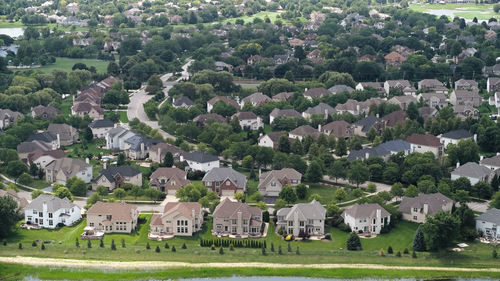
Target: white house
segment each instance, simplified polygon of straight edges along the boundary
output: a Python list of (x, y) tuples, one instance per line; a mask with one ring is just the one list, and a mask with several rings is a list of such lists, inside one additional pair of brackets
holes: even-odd
[(188, 165), (191, 170), (207, 172), (211, 170), (213, 168), (217, 168), (220, 166), (219, 159), (217, 156), (212, 155), (203, 153), (198, 151), (194, 151), (184, 156), (181, 156), (181, 161), (186, 161)]
[(302, 233), (306, 233), (310, 235), (319, 236), (324, 235), (324, 230), (326, 215), (326, 210), (318, 201), (314, 200), (312, 202), (295, 204), (292, 208), (283, 208), (277, 211), (277, 227), (285, 230), (288, 234), (292, 234), (298, 236)]
[(260, 136), (258, 142), (258, 146), (271, 148), (276, 149), (278, 148), (279, 140), (281, 137), (281, 136), (285, 134), (284, 132), (273, 132), (268, 134)]
[(114, 128), (115, 124), (111, 121), (106, 119), (101, 119), (103, 120), (95, 120), (91, 122), (88, 126), (91, 128), (94, 138), (105, 138), (107, 134), (110, 130)]
[(370, 233), (379, 234), (382, 228), (390, 223), (390, 213), (378, 204), (376, 203), (370, 204), (366, 203), (361, 205), (356, 204), (343, 211), (342, 215), (345, 223), (350, 227), (352, 231), (360, 233)]
[(55, 228), (58, 224), (62, 224), (68, 226), (79, 220), (81, 217), (81, 209), (67, 198), (61, 199), (52, 195), (42, 194), (37, 197), (29, 204), (25, 208), (25, 223), (37, 225), (46, 228)]
[(257, 130), (262, 127), (264, 126), (264, 125), (260, 117), (255, 114), (256, 113), (250, 112), (238, 112), (233, 115), (232, 118), (238, 118), (238, 120), (240, 127), (244, 130)]
[(492, 172), (489, 168), (480, 165), (474, 162), (469, 162), (465, 164), (460, 166), (458, 162), (455, 170), (451, 172), (451, 180), (455, 180), (461, 177), (466, 177), (470, 182), (473, 185), (480, 181), (489, 182), (491, 181), (491, 176)]
[(460, 140), (471, 139), (476, 140), (477, 135), (474, 135), (469, 132), (468, 131), (463, 129), (458, 129), (460, 130), (456, 130), (445, 133), (440, 136), (439, 137), (440, 141), (445, 149), (449, 144), (453, 144), (457, 145)]
[(117, 127), (108, 131), (105, 138), (106, 138), (106, 149), (113, 150), (124, 150), (126, 149), (127, 145), (125, 141), (135, 135), (136, 135), (133, 131), (127, 130), (121, 127)]
[(406, 140), (410, 145), (410, 154), (415, 152), (422, 153), (431, 152), (437, 157), (441, 157), (443, 154), (443, 145), (438, 138), (432, 135), (428, 134), (422, 135), (424, 134), (411, 134)]
[(497, 240), (500, 240), (500, 209), (493, 208), (482, 214), (476, 218), (476, 230), (484, 237)]

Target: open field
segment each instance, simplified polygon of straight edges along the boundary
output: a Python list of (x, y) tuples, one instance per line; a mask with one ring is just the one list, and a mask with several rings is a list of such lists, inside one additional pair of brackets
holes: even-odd
[(79, 63), (83, 63), (87, 65), (87, 67), (94, 66), (98, 73), (104, 73), (107, 71), (108, 61), (105, 61), (93, 59), (74, 59), (57, 57), (55, 63), (39, 67), (33, 70), (40, 70), (46, 73), (56, 69), (66, 71), (71, 71), (74, 64)]
[(437, 15), (447, 15), (450, 19), (454, 16), (462, 17), (466, 19), (471, 20), (476, 17), (480, 20), (487, 20), (493, 17), (496, 18), (499, 16), (493, 10), (493, 4), (454, 4), (451, 3), (447, 4), (414, 4), (410, 5), (410, 9), (418, 12), (422, 12)]

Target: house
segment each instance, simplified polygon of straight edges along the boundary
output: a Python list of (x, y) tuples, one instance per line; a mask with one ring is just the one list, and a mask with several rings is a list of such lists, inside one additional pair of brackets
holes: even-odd
[(258, 140), (258, 146), (267, 147), (275, 149), (277, 149), (279, 144), (279, 140), (282, 135), (288, 136), (287, 135), (287, 134), (283, 132), (273, 132), (265, 135), (261, 135)]
[(227, 122), (226, 118), (218, 114), (212, 113), (208, 113), (210, 114), (203, 114), (199, 115), (193, 119), (193, 122), (197, 124), (198, 126), (202, 126), (206, 125), (209, 121), (210, 120), (214, 122), (223, 123), (227, 123)]
[(21, 209), (23, 212), (25, 209), (25, 208), (29, 203), (26, 198), (22, 197), (13, 189), (6, 190), (0, 189), (0, 197), (9, 197), (15, 201)]
[(428, 134), (412, 134), (405, 140), (411, 145), (410, 152), (411, 153), (417, 152), (420, 153), (432, 152), (436, 157), (441, 157), (443, 154), (443, 146), (438, 138), (432, 135)]
[(216, 61), (215, 63), (215, 67), (216, 71), (226, 71), (231, 72), (232, 70), (232, 65), (225, 63), (221, 61)]
[(283, 229), (287, 233), (299, 237), (304, 234), (307, 234), (313, 236), (323, 236), (325, 233), (325, 228), (326, 210), (318, 201), (314, 200), (309, 203), (300, 203), (296, 204), (291, 208), (283, 208), (278, 210), (276, 227), (279, 229)]
[(213, 107), (217, 102), (221, 101), (227, 104), (232, 106), (236, 109), (238, 110), (240, 107), (238, 103), (236, 101), (229, 98), (225, 96), (216, 96), (208, 101), (207, 104), (207, 112), (210, 113), (213, 108)]
[(216, 156), (210, 154), (206, 154), (198, 151), (195, 151), (190, 153), (183, 156), (183, 159), (187, 162), (189, 169), (196, 171), (208, 172), (209, 171), (214, 168), (218, 168), (219, 166), (219, 158)]
[(336, 85), (331, 87), (327, 90), (331, 93), (334, 94), (345, 92), (350, 94), (350, 93), (354, 92), (354, 90), (353, 88), (346, 85)]
[(52, 195), (45, 194), (41, 194), (27, 205), (24, 210), (25, 216), (25, 222), (28, 224), (37, 225), (43, 228), (55, 228), (61, 224), (67, 226), (69, 226), (73, 224), (81, 218), (81, 209), (67, 198), (61, 199)]
[(361, 82), (356, 85), (355, 90), (362, 91), (366, 90), (370, 88), (374, 89), (375, 90), (380, 93), (384, 93), (385, 91), (384, 86), (379, 82)]
[(450, 95), (450, 103), (453, 105), (467, 105), (476, 107), (480, 106), (482, 102), (482, 98), (479, 95), (477, 91), (459, 90), (454, 90)]
[(133, 160), (138, 160), (145, 159), (148, 153), (149, 147), (156, 145), (162, 141), (159, 140), (151, 139), (138, 134), (132, 136), (125, 140), (124, 145), (125, 155), (129, 158)]
[(308, 135), (312, 136), (315, 140), (318, 138), (321, 133), (316, 129), (315, 129), (309, 125), (303, 125), (289, 132), (289, 138), (294, 139), (298, 139), (301, 141)]
[(27, 158), (27, 162), (29, 165), (34, 164), (43, 169), (51, 162), (57, 159), (60, 159), (65, 157), (65, 155), (64, 151), (60, 150), (54, 150), (44, 151), (40, 149), (38, 149), (28, 154)]
[(75, 115), (84, 118), (86, 114), (87, 115), (92, 119), (94, 120), (99, 119), (103, 119), (104, 117), (104, 111), (100, 106), (91, 104), (91, 103), (86, 102), (82, 102), (75, 105), (74, 104), (71, 108), (72, 115)]
[(381, 118), (382, 119), (385, 125), (385, 127), (389, 128), (393, 128), (398, 124), (403, 125), (408, 116), (405, 110), (399, 110), (390, 113)]
[(402, 151), (405, 156), (409, 154), (411, 149), (411, 145), (407, 142), (403, 140), (399, 139), (395, 139), (395, 140), (388, 141), (383, 143), (377, 146), (384, 149), (390, 153), (390, 155), (396, 154)]
[[(492, 66), (487, 66), (483, 67), (483, 71), (484, 75), (488, 77), (491, 76), (496, 76), (500, 75), (500, 64), (498, 63)], [(491, 77), (495, 79), (493, 80), (497, 80), (500, 78), (493, 77)]]
[(58, 136), (50, 132), (44, 131), (46, 132), (37, 133), (30, 135), (26, 141), (29, 142), (33, 142), (35, 141), (46, 144), (47, 146), (51, 147), (51, 150), (59, 149), (60, 147), (60, 141)]
[(31, 114), (33, 118), (39, 117), (44, 120), (49, 120), (56, 116), (61, 114), (61, 111), (55, 107), (49, 106), (38, 105), (38, 106), (31, 108)]
[(302, 113), (303, 118), (309, 120), (311, 120), (312, 116), (315, 115), (322, 115), (325, 120), (329, 117), (328, 116), (336, 113), (335, 109), (329, 105), (324, 103), (319, 103), (319, 104), (313, 107), (309, 107), (307, 110)]
[(447, 104), (446, 100), (446, 96), (444, 94), (432, 93), (422, 93), (418, 95), (418, 100), (423, 99), (423, 100), (429, 107), (436, 108), (436, 107), (440, 108), (444, 108)]
[(421, 193), (416, 197), (403, 197), (398, 209), (402, 214), (404, 220), (420, 223), (426, 223), (426, 217), (432, 215), (438, 211), (442, 211), (451, 212), (453, 205), (453, 200), (440, 193), (427, 194)]
[(269, 120), (270, 124), (272, 124), (276, 118), (281, 117), (294, 118), (298, 118), (302, 119), (303, 118), (301, 114), (294, 109), (283, 109), (275, 108), (269, 115)]
[(24, 161), (27, 160), (29, 154), (37, 150), (45, 151), (54, 150), (51, 145), (47, 144), (43, 142), (35, 141), (26, 141), (19, 144), (16, 149), (18, 155), (20, 159)]
[(294, 169), (290, 168), (284, 168), (280, 170), (274, 170), (264, 173), (259, 176), (259, 180), (258, 191), (264, 196), (274, 197), (278, 197), (281, 190), (285, 185), (289, 185), (294, 187), (301, 183), (302, 174)]
[(451, 179), (456, 180), (461, 177), (466, 177), (470, 181), (471, 185), (475, 185), (477, 183), (481, 181), (486, 182), (490, 182), (492, 178), (492, 172), (489, 168), (480, 165), (474, 162), (469, 162), (460, 166), (460, 163), (457, 163), (456, 169), (451, 172)]
[(65, 158), (56, 159), (46, 165), (45, 170), (46, 177), (46, 181), (50, 183), (59, 183), (64, 185), (70, 178), (75, 177), (82, 179), (86, 183), (90, 183), (92, 179), (92, 166), (78, 159), (64, 157)]
[(137, 206), (125, 203), (126, 202), (116, 203), (102, 202), (98, 201), (87, 211), (87, 227), (96, 231), (107, 233), (130, 233), (135, 230), (138, 224), (139, 211), (137, 210)]
[(262, 228), (263, 224), (262, 217), (262, 210), (256, 207), (252, 207), (245, 203), (233, 202), (226, 198), (215, 209), (213, 213), (213, 234), (219, 236), (233, 235), (240, 238), (255, 237), (260, 237), (262, 234)]
[(130, 166), (125, 165), (123, 166), (112, 166), (108, 168), (103, 169), (99, 174), (92, 184), (92, 189), (96, 190), (97, 186), (103, 186), (107, 187), (109, 191), (113, 191), (114, 189), (119, 188), (126, 184), (131, 184), (142, 187), (142, 174), (139, 170), (134, 168)]
[(216, 192), (220, 196), (234, 196), (235, 192), (244, 193), (246, 190), (247, 181), (246, 176), (230, 168), (215, 167), (206, 173), (202, 179), (203, 185)]
[(408, 80), (388, 80), (384, 82), (384, 88), (386, 95), (389, 95), (390, 91), (393, 90), (398, 90), (402, 92), (405, 88), (413, 88)]
[(248, 112), (238, 112), (236, 113), (231, 117), (232, 119), (237, 118), (240, 126), (244, 131), (254, 130), (258, 130), (258, 129), (263, 127), (264, 125), (260, 117), (258, 116), (254, 113), (250, 111), (246, 111)]
[(475, 91), (479, 90), (478, 84), (476, 81), (472, 80), (462, 79), (458, 79), (460, 80), (455, 81), (455, 90), (464, 90)]
[(420, 116), (424, 119), (424, 121), (430, 118), (434, 119), (435, 118), (438, 116), (439, 112), (436, 108), (427, 106), (422, 107), (418, 108), (418, 112)]
[(367, 147), (360, 150), (351, 150), (347, 158), (348, 161), (353, 161), (357, 159), (361, 159), (362, 160), (367, 159), (371, 157), (381, 157), (384, 161), (388, 161), (391, 155), (396, 154), (402, 151), (404, 156), (408, 155), (410, 150), (410, 144), (405, 141), (397, 139), (397, 140), (388, 141), (379, 145), (375, 147)]
[(448, 93), (448, 89), (445, 87), (443, 83), (436, 79), (424, 79), (418, 82), (418, 90), (423, 90), (433, 92), (440, 94), (444, 94)]
[(241, 108), (242, 108), (248, 103), (252, 105), (254, 107), (259, 107), (272, 100), (268, 96), (263, 94), (259, 92), (256, 93), (254, 93), (246, 97), (241, 100)]
[(361, 205), (356, 203), (352, 206), (344, 210), (341, 216), (344, 218), (344, 222), (350, 227), (352, 231), (359, 233), (366, 233), (379, 234), (382, 228), (390, 223), (390, 213), (387, 211), (377, 203), (366, 203)]
[(180, 189), (191, 183), (191, 181), (187, 180), (187, 173), (175, 167), (160, 167), (151, 174), (150, 179), (150, 186), (167, 194), (168, 195), (175, 195), (179, 189)]
[(495, 92), (495, 94), (491, 97), (489, 99), (489, 105), (496, 107), (498, 111), (499, 110), (500, 112), (500, 92)]
[(168, 237), (183, 236), (191, 236), (196, 232), (201, 230), (204, 221), (203, 214), (203, 207), (197, 202), (168, 202), (165, 206), (162, 214), (153, 214), (150, 224), (150, 238), (157, 236), (163, 237), (164, 236)]
[(500, 154), (496, 154), (498, 155), (489, 158), (485, 158), (480, 160), (480, 165), (486, 167), (491, 170), (493, 171), (499, 169), (500, 169)]
[(417, 99), (413, 96), (409, 95), (409, 96), (404, 95), (402, 96), (395, 96), (387, 101), (389, 102), (387, 103), (392, 104), (399, 105), (402, 110), (407, 110), (408, 107), (410, 103), (418, 104), (416, 103), (418, 102)]
[(323, 88), (313, 88), (311, 89), (305, 89), (304, 96), (306, 98), (309, 100), (318, 99), (331, 94), (327, 89)]
[(372, 127), (376, 129), (376, 131), (380, 132), (384, 130), (385, 126), (384, 121), (380, 118), (378, 116), (370, 115), (354, 123), (354, 134), (360, 136), (365, 137), (368, 132)]
[(479, 110), (470, 105), (455, 105), (453, 108), (454, 115), (459, 117), (463, 120), (464, 120), (469, 117), (476, 119), (480, 118), (479, 117)]
[(496, 240), (500, 240), (500, 209), (492, 208), (484, 213), (477, 217), (476, 218), (476, 229), (479, 234), (483, 237), (490, 239)]
[(184, 96), (180, 98), (174, 98), (172, 102), (172, 106), (175, 108), (180, 108), (180, 107), (188, 109), (193, 106), (194, 106), (195, 103), (192, 100), (185, 96)]
[(56, 136), (60, 146), (69, 146), (79, 141), (79, 135), (77, 130), (71, 126), (66, 124), (60, 124), (50, 123), (47, 129), (47, 132), (51, 133)]
[(115, 127), (115, 124), (111, 121), (107, 119), (101, 119), (99, 120), (94, 120), (88, 125), (92, 131), (94, 138), (105, 138), (108, 132)]
[(21, 113), (9, 110), (10, 109), (0, 109), (0, 129), (3, 129), (16, 122), (19, 118), (23, 117), (23, 115)]
[(386, 63), (386, 65), (389, 65), (397, 67), (401, 66), (406, 60), (406, 58), (397, 52), (393, 51), (385, 56), (384, 56)]
[(283, 101), (289, 101), (294, 94), (293, 92), (282, 92), (273, 96), (272, 99), (274, 101), (278, 101), (276, 102)]
[(339, 121), (334, 121), (327, 124), (321, 127), (321, 132), (329, 136), (329, 135), (333, 135), (338, 138), (342, 137), (345, 138), (349, 138), (353, 136), (354, 134), (354, 129), (353, 125), (343, 120), (337, 120)]
[(269, 60), (268, 59), (258, 55), (252, 55), (254, 56), (250, 56), (247, 60), (247, 63), (248, 65), (252, 65), (259, 62), (265, 61)]
[(169, 152), (173, 155), (174, 162), (180, 162), (181, 156), (182, 156), (186, 153), (184, 151), (171, 144), (161, 142), (157, 144), (152, 146), (149, 146), (149, 156), (150, 160), (156, 163), (163, 163), (165, 158), (166, 153)]
[(106, 141), (106, 149), (111, 150), (125, 150), (126, 146), (125, 141), (136, 134), (136, 133), (130, 130), (128, 130), (122, 127), (115, 127), (107, 132), (105, 137)]
[(462, 129), (458, 129), (460, 130), (455, 130), (444, 133), (439, 137), (441, 142), (445, 149), (449, 144), (453, 144), (457, 145), (460, 140), (471, 139), (475, 140), (475, 135), (471, 134), (469, 131)]

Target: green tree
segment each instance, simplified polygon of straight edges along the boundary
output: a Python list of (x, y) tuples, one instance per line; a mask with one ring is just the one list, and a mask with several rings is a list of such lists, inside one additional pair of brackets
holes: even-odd
[(125, 159), (125, 154), (123, 153), (119, 153), (118, 157), (117, 158), (117, 165), (120, 166), (124, 165), (125, 163), (126, 157)]
[(36, 189), (32, 191), (31, 195), (32, 199), (34, 199), (38, 197), (40, 195), (44, 193), (42, 190)]
[(58, 188), (54, 195), (59, 198), (61, 198), (61, 199), (66, 197), (67, 198), (71, 201), (73, 201), (73, 199), (72, 195), (70, 191), (67, 187), (61, 186), (63, 187)]
[(405, 196), (408, 197), (417, 197), (419, 193), (419, 191), (417, 187), (413, 185), (411, 185), (407, 187), (404, 193)]
[(500, 191), (497, 192), (493, 195), (489, 205), (491, 208), (495, 208), (500, 209)]
[(297, 200), (297, 196), (293, 187), (289, 185), (285, 185), (282, 189), (279, 194), (279, 198), (284, 200), (285, 201), (289, 204), (295, 203)]
[(278, 145), (278, 150), (281, 152), (286, 153), (290, 153), (290, 149), (291, 149), (289, 140), (287, 134), (286, 136), (285, 134), (280, 137)]
[(0, 238), (4, 238), (8, 236), (11, 232), (14, 226), (16, 225), (17, 221), (21, 219), (20, 209), (16, 201), (15, 201), (9, 196), (0, 197), (0, 225), (3, 227), (0, 227)]
[(172, 167), (174, 164), (174, 159), (172, 153), (169, 151), (167, 151), (165, 155), (162, 163), (164, 167)]
[(283, 208), (287, 206), (287, 204), (285, 200), (281, 199), (277, 199), (275, 203), (274, 208), (276, 211)]
[(426, 247), (424, 234), (420, 228), (420, 226), (415, 233), (412, 245), (412, 249), (415, 251), (420, 251), (418, 252), (426, 251)]
[(234, 198), (239, 202), (244, 202), (245, 200), (245, 195), (243, 193), (239, 192), (238, 192), (234, 194)]
[(94, 140), (93, 139), (93, 135), (92, 131), (90, 127), (86, 127), (88, 128), (85, 128), (84, 136), (85, 140), (90, 141)]
[(328, 176), (334, 178), (337, 183), (338, 178), (346, 178), (347, 174), (344, 163), (344, 161), (340, 160), (335, 160), (328, 170)]
[(361, 242), (359, 237), (355, 232), (351, 232), (346, 242), (347, 250), (354, 251), (360, 250), (362, 249)]
[(426, 244), (430, 250), (437, 250), (445, 248), (452, 243), (457, 235), (457, 230), (460, 226), (460, 222), (457, 217), (448, 212), (442, 211), (437, 211), (434, 215), (426, 217), (426, 222), (421, 225), (422, 231), (426, 239)]
[(391, 190), (390, 193), (395, 197), (402, 197), (404, 194), (403, 186), (400, 182), (396, 183), (391, 186)]
[(73, 177), (68, 180), (66, 184), (71, 193), (76, 196), (85, 196), (88, 190), (87, 188), (87, 184), (81, 179), (76, 177)]
[(8, 175), (15, 178), (17, 180), (18, 177), (24, 173), (28, 172), (27, 166), (22, 162), (19, 160), (15, 160), (13, 161), (9, 161), (6, 166), (6, 170), (5, 168), (7, 175)]
[(109, 191), (108, 187), (100, 185), (96, 187), (96, 191), (100, 196), (104, 196), (108, 195)]
[(457, 163), (461, 163), (459, 164), (462, 165), (468, 162), (479, 162), (479, 147), (474, 140), (470, 139), (465, 140), (460, 140), (457, 145), (453, 144), (449, 144), (444, 151), (448, 154), (448, 165), (453, 166)]
[(254, 159), (253, 158), (251, 155), (246, 155), (242, 160), (242, 166), (247, 169), (249, 169), (253, 168)]
[(364, 162), (360, 161), (354, 161), (350, 166), (348, 171), (347, 172), (347, 177), (349, 181), (356, 184), (356, 187), (359, 187), (359, 185), (365, 182), (369, 179), (370, 175), (369, 169), (368, 168)]
[(306, 198), (307, 192), (307, 186), (303, 183), (301, 183), (296, 186), (296, 192), (298, 199), (302, 200)]
[(338, 138), (335, 148), (335, 154), (340, 157), (341, 157), (347, 154), (347, 146), (346, 142), (344, 138)]
[(343, 200), (347, 197), (347, 192), (342, 188), (337, 188), (334, 193), (334, 196), (335, 200), (339, 202)]
[(126, 196), (126, 191), (122, 188), (116, 188), (113, 193), (113, 197), (119, 200), (125, 198)]
[(308, 167), (305, 174), (305, 179), (310, 182), (319, 182), (322, 178), (322, 169), (320, 164), (316, 161), (312, 161)]

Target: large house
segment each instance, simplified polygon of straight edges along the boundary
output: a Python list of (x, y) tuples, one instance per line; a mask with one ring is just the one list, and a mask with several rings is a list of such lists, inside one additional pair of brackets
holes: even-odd
[(368, 233), (379, 234), (382, 228), (390, 223), (390, 213), (378, 204), (376, 203), (367, 203), (360, 205), (356, 203), (352, 206), (344, 210), (341, 216), (344, 218), (344, 222), (350, 227), (352, 231), (360, 233)]
[(186, 236), (191, 236), (196, 232), (202, 229), (203, 221), (203, 207), (197, 202), (168, 202), (165, 206), (162, 214), (153, 214), (150, 225), (150, 239), (156, 236), (163, 237)]
[(500, 240), (500, 209), (492, 208), (487, 211), (476, 218), (476, 229), (483, 237), (496, 240)]
[(418, 100), (423, 99), (423, 100), (429, 107), (434, 108), (438, 107), (439, 108), (444, 108), (447, 104), (446, 97), (444, 94), (438, 93), (422, 93), (418, 95)]
[(168, 151), (172, 154), (174, 161), (175, 162), (180, 162), (181, 156), (182, 156), (186, 153), (184, 151), (171, 144), (161, 142), (153, 146), (149, 146), (149, 158), (154, 162), (159, 163), (163, 163), (166, 155)]
[(405, 156), (409, 154), (410, 148), (410, 144), (405, 141), (397, 139), (398, 140), (392, 140), (381, 144), (375, 147), (366, 147), (359, 150), (351, 150), (347, 158), (348, 161), (353, 161), (357, 159), (367, 159), (371, 157), (381, 157), (384, 161), (388, 161), (391, 155), (397, 154), (402, 151)]
[(409, 81), (407, 80), (388, 80), (384, 82), (384, 88), (386, 95), (389, 95), (390, 91), (394, 90), (398, 90), (402, 92), (405, 88), (410, 88), (412, 87)]
[(306, 137), (308, 136), (308, 135), (312, 137), (316, 140), (319, 136), (321, 134), (319, 130), (315, 129), (309, 125), (302, 125), (293, 130), (289, 132), (289, 138), (293, 139), (297, 139), (301, 141)]
[(246, 97), (241, 100), (241, 108), (243, 108), (247, 103), (252, 105), (254, 107), (262, 106), (266, 103), (272, 100), (271, 99), (270, 97), (259, 92), (255, 93), (254, 93)]
[(480, 165), (475, 162), (469, 162), (460, 166), (460, 163), (457, 163), (456, 169), (451, 172), (451, 179), (456, 180), (461, 177), (464, 177), (468, 179), (472, 185), (473, 185), (481, 181), (486, 182), (490, 182), (492, 178), (492, 172), (489, 168)]
[(254, 113), (250, 111), (246, 112), (239, 112), (235, 113), (232, 117), (232, 119), (237, 118), (240, 126), (243, 130), (247, 131), (252, 130), (257, 130), (265, 125), (263, 123), (261, 119), (261, 118)]
[(410, 152), (412, 153), (416, 152), (421, 153), (431, 152), (437, 157), (441, 157), (443, 154), (443, 145), (438, 138), (432, 135), (428, 134), (412, 134), (405, 140), (411, 145)]
[(82, 179), (86, 183), (90, 183), (92, 179), (92, 166), (78, 159), (70, 158), (64, 158), (56, 159), (46, 165), (45, 170), (46, 177), (46, 181), (50, 183), (59, 183), (64, 185), (70, 178), (75, 177)]
[(328, 116), (336, 113), (335, 109), (329, 105), (324, 103), (319, 103), (319, 104), (313, 107), (309, 107), (307, 110), (302, 113), (302, 116), (306, 119), (310, 121), (314, 114), (315, 115), (322, 116), (325, 120), (329, 117)]
[(480, 106), (482, 102), (482, 98), (479, 95), (477, 89), (476, 91), (460, 90), (454, 90), (450, 95), (450, 103), (453, 105), (463, 105), (476, 106), (474, 107)]
[(0, 129), (3, 129), (10, 125), (14, 123), (20, 118), (23, 116), (21, 113), (9, 110), (10, 109), (0, 109)]
[(241, 107), (239, 105), (236, 101), (225, 96), (216, 96), (208, 101), (207, 104), (207, 112), (210, 113), (216, 103), (220, 101), (232, 106), (237, 110)]
[(275, 149), (277, 149), (279, 144), (279, 139), (284, 135), (288, 137), (286, 133), (277, 131), (279, 132), (274, 132), (264, 135), (260, 136), (258, 140), (258, 146), (267, 147)]
[(154, 171), (151, 175), (150, 180), (150, 186), (167, 194), (168, 195), (175, 195), (178, 190), (182, 188), (191, 183), (187, 178), (187, 173), (175, 167), (160, 167)]
[(50, 132), (45, 131), (45, 132), (38, 133), (32, 134), (32, 135), (28, 137), (27, 142), (35, 142), (35, 141), (46, 144), (47, 146), (51, 147), (52, 150), (59, 149), (60, 147), (60, 141), (57, 135), (54, 134)]
[(272, 124), (276, 118), (280, 117), (297, 118), (301, 119), (303, 118), (301, 114), (294, 109), (283, 109), (275, 108), (269, 115), (269, 123)]
[(301, 183), (302, 174), (294, 169), (290, 168), (284, 168), (280, 170), (274, 170), (264, 173), (259, 176), (259, 181), (258, 190), (263, 196), (278, 197), (281, 190), (285, 185), (296, 186)]
[(60, 224), (68, 226), (73, 224), (81, 218), (81, 209), (67, 198), (61, 199), (52, 195), (41, 194), (25, 207), (24, 211), (25, 213), (25, 222), (29, 224), (37, 225), (44, 228), (55, 228)]
[(111, 233), (115, 232), (120, 233), (130, 233), (137, 227), (138, 223), (139, 211), (137, 210), (137, 206), (128, 204), (124, 202), (119, 203), (97, 202), (87, 211), (87, 227), (91, 228), (92, 230), (107, 233)]
[(329, 135), (333, 135), (338, 138), (342, 137), (345, 138), (349, 138), (353, 136), (354, 134), (354, 126), (351, 124), (343, 120), (338, 120), (329, 123), (321, 127), (321, 132), (329, 136)]
[(203, 184), (210, 189), (216, 192), (220, 196), (232, 196), (238, 192), (243, 194), (246, 190), (247, 181), (246, 176), (236, 171), (231, 168), (224, 168), (213, 168), (205, 174), (202, 180)]
[(108, 168), (102, 170), (97, 178), (93, 182), (92, 186), (95, 191), (98, 186), (103, 186), (107, 187), (109, 191), (119, 188), (126, 184), (132, 184), (138, 186), (142, 186), (142, 174), (139, 170), (132, 167), (124, 165), (125, 166), (112, 166)]
[(447, 197), (440, 193), (427, 194), (421, 193), (416, 197), (403, 197), (398, 209), (402, 213), (404, 221), (405, 220), (411, 221), (419, 223), (424, 223), (427, 216), (432, 215), (438, 211), (444, 211), (451, 212), (453, 204), (453, 200)]
[(38, 106), (31, 108), (31, 114), (33, 118), (38, 117), (39, 117), (44, 120), (49, 120), (58, 115), (61, 114), (61, 111), (55, 107), (49, 106), (38, 105)]
[(107, 132), (105, 136), (106, 142), (106, 149), (111, 150), (124, 150), (126, 149), (126, 145), (125, 141), (135, 135), (136, 135), (136, 133), (130, 130), (120, 127), (115, 127)]
[(99, 120), (95, 120), (91, 122), (88, 126), (89, 126), (93, 134), (94, 138), (105, 138), (108, 132), (115, 127), (115, 124), (111, 121), (107, 119), (101, 119)]
[(498, 154), (494, 156), (489, 158), (485, 158), (480, 160), (480, 165), (484, 166), (493, 171), (499, 169), (500, 169), (500, 154), (496, 153)]
[(183, 156), (183, 159), (187, 162), (189, 169), (196, 171), (198, 171), (207, 172), (214, 168), (218, 168), (220, 166), (219, 159), (218, 157), (210, 154), (203, 153), (198, 151), (195, 151), (190, 153)]
[(472, 139), (475, 141), (476, 136), (472, 134), (468, 131), (463, 129), (458, 129), (460, 130), (455, 130), (444, 133), (440, 136), (440, 140), (444, 147), (445, 149), (449, 144), (453, 144), (457, 145), (460, 140)]
[(296, 204), (291, 208), (283, 208), (277, 211), (277, 229), (283, 229), (288, 234), (300, 237), (302, 233), (315, 236), (324, 236), (325, 231), (326, 210), (318, 201), (314, 200), (309, 203), (302, 203)]
[(314, 99), (318, 99), (331, 94), (327, 89), (323, 88), (313, 88), (309, 89), (305, 89), (304, 96), (307, 99), (312, 101)]
[(74, 105), (71, 108), (72, 115), (75, 115), (79, 117), (83, 118), (87, 115), (92, 119), (94, 120), (99, 119), (103, 119), (104, 117), (104, 111), (100, 106), (96, 105), (86, 102), (81, 102)]
[(423, 90), (431, 92), (439, 93), (444, 94), (448, 93), (448, 89), (445, 87), (443, 83), (436, 79), (424, 79), (418, 82), (418, 90)]
[(40, 168), (45, 169), (46, 165), (57, 159), (59, 159), (65, 157), (65, 155), (64, 151), (60, 150), (52, 150), (46, 151), (39, 149), (36, 150), (28, 154), (27, 158), (27, 162), (29, 165), (34, 164), (35, 164)]
[(59, 142), (60, 146), (69, 146), (79, 141), (79, 135), (77, 130), (73, 127), (69, 125), (65, 124), (56, 124), (52, 123), (51, 125), (50, 123), (47, 129), (47, 132), (51, 133), (56, 136), (58, 142)]
[(256, 207), (252, 207), (245, 203), (233, 202), (226, 198), (215, 209), (213, 213), (213, 234), (219, 236), (232, 235), (243, 238), (252, 237), (259, 237), (263, 234), (261, 230), (263, 225), (262, 216), (262, 210)]

